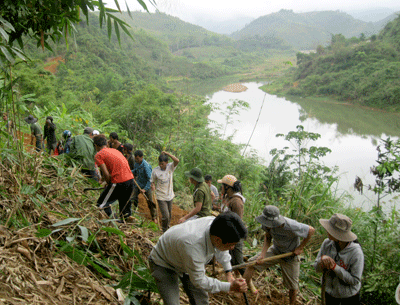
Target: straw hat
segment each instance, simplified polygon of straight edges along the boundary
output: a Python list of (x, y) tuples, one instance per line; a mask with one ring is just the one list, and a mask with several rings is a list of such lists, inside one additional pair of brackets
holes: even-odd
[(216, 181), (219, 183), (224, 184), (225, 184), (229, 186), (233, 187), (234, 183), (238, 180), (237, 179), (235, 176), (231, 175), (226, 175), (221, 179)]
[(358, 237), (352, 231), (351, 233), (352, 220), (344, 214), (334, 213), (329, 220), (325, 219), (320, 219), (319, 221), (321, 225), (325, 228), (328, 233), (339, 241), (348, 242), (354, 241)]
[(269, 205), (264, 208), (262, 215), (259, 216), (255, 218), (258, 222), (265, 226), (269, 228), (273, 228), (281, 226), (285, 221), (284, 217), (280, 215), (280, 212), (278, 207), (270, 205)]

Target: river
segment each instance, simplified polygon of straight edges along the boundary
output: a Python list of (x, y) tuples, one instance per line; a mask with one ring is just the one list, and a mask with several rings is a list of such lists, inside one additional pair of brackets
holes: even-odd
[[(268, 164), (272, 157), (268, 152), (274, 148), (281, 148), (291, 145), (281, 137), (277, 138), (275, 134), (286, 134), (290, 131), (295, 131), (297, 125), (302, 125), (306, 131), (320, 134), (321, 138), (316, 141), (311, 141), (309, 145), (327, 147), (333, 151), (320, 160), (329, 167), (338, 166), (340, 178), (338, 186), (339, 193), (346, 192), (352, 196), (354, 205), (369, 210), (376, 202), (376, 195), (365, 187), (363, 194), (359, 194), (353, 186), (357, 175), (361, 178), (365, 186), (374, 185), (374, 177), (370, 172), (371, 166), (376, 165), (377, 153), (376, 146), (389, 136), (395, 140), (400, 134), (400, 115), (349, 105), (345, 105), (328, 101), (305, 99), (300, 98), (289, 100), (265, 93), (259, 87), (263, 84), (252, 82), (242, 84), (249, 88), (245, 92), (237, 93), (220, 91), (208, 96), (210, 103), (225, 110), (228, 103), (238, 99), (249, 103), (250, 108), (233, 117), (233, 123), (226, 126), (225, 137), (233, 135), (233, 142), (247, 144), (259, 115), (259, 120), (249, 143), (250, 147)], [(210, 126), (220, 130), (222, 135), (225, 128), (225, 119), (220, 110), (214, 110), (209, 117), (214, 122)], [(396, 197), (389, 196), (384, 199), (384, 210), (388, 211), (396, 203)]]

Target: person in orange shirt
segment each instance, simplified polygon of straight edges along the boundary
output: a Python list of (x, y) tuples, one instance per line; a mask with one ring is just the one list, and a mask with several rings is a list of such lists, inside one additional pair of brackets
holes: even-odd
[(123, 220), (132, 215), (130, 197), (133, 191), (134, 187), (133, 175), (131, 171), (127, 160), (122, 153), (115, 149), (107, 147), (107, 138), (103, 135), (98, 135), (93, 138), (94, 145), (97, 152), (95, 156), (95, 162), (102, 174), (103, 179), (107, 182), (107, 186), (100, 196), (97, 202), (97, 206), (105, 211), (105, 212), (109, 217), (113, 214), (110, 206), (114, 201), (118, 200), (119, 204), (119, 217)]

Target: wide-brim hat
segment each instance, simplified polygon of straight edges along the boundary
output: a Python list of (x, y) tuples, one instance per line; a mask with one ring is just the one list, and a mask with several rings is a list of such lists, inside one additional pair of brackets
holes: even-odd
[(30, 115), (24, 119), (28, 124), (31, 124), (37, 122), (37, 118), (36, 118), (32, 115)]
[(350, 242), (356, 240), (357, 236), (351, 230), (352, 220), (344, 214), (334, 213), (330, 219), (320, 219), (319, 222), (331, 236), (340, 241), (346, 242)]
[(269, 228), (273, 228), (281, 226), (285, 221), (284, 217), (280, 215), (280, 211), (278, 210), (280, 209), (275, 206), (269, 205), (264, 208), (262, 215), (259, 216), (255, 218), (257, 222), (258, 222), (264, 226)]
[(190, 171), (186, 171), (185, 174), (187, 177), (192, 178), (199, 183), (204, 182), (204, 178), (202, 172), (199, 168), (194, 168)]
[(225, 184), (229, 186), (233, 187), (234, 183), (238, 180), (237, 179), (235, 176), (231, 175), (226, 175), (221, 179), (216, 181), (219, 183), (224, 184)]

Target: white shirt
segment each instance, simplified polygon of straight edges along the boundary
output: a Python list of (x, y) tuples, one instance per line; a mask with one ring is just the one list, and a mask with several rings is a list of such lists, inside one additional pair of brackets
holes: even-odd
[(161, 170), (159, 166), (155, 168), (152, 172), (150, 182), (156, 184), (156, 195), (158, 200), (166, 201), (170, 201), (174, 198), (173, 185), (173, 173), (175, 169), (173, 161), (172, 163), (168, 163), (165, 170)]
[(191, 281), (195, 287), (201, 288), (210, 293), (216, 293), (221, 291), (228, 292), (230, 289), (230, 282), (222, 282), (214, 278), (207, 277), (205, 273), (205, 266), (215, 255), (218, 262), (222, 264), (224, 270), (229, 270), (232, 268), (230, 263), (231, 257), (228, 251), (220, 251), (213, 246), (210, 237), (210, 226), (215, 217), (209, 216), (186, 222), (172, 227), (162, 235), (156, 245), (151, 252), (150, 257), (154, 263), (162, 267), (174, 270), (175, 272), (188, 274)]

